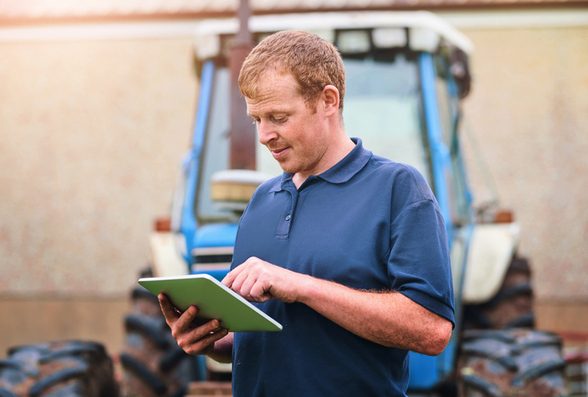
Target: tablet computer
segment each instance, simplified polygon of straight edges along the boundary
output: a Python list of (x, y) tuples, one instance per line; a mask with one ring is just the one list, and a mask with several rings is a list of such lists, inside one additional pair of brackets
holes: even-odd
[(188, 309), (192, 304), (199, 308), (196, 322), (202, 324), (213, 319), (220, 319), (221, 327), (233, 332), (250, 331), (281, 331), (283, 326), (232, 290), (208, 274), (191, 275), (171, 277), (160, 277), (140, 278), (138, 283), (154, 294), (165, 293), (176, 308), (182, 312)]

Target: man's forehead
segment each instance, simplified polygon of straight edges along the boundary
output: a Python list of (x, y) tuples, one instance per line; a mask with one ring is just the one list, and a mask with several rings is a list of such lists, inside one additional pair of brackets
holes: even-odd
[(266, 114), (287, 113), (292, 111), (292, 101), (287, 101), (280, 97), (272, 96), (274, 97), (270, 97), (257, 99), (245, 98), (247, 103), (247, 114), (250, 116), (262, 116)]
[(254, 106), (266, 102), (279, 102), (283, 100), (292, 99), (292, 96), (299, 95), (299, 85), (291, 74), (278, 72), (266, 71), (258, 77), (257, 83), (251, 97), (246, 96), (245, 98), (248, 106)]

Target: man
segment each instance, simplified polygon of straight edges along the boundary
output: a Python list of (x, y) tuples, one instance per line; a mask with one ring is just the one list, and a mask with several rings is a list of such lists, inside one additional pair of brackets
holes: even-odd
[(244, 62), (238, 84), (246, 100), (248, 113), (256, 123), (260, 142), (268, 148), (285, 173), (261, 185), (256, 191), (240, 221), (231, 271), (222, 282), (282, 323), (282, 332), (248, 332), (228, 334), (216, 319), (195, 329), (189, 325), (199, 309), (192, 307), (181, 315), (176, 313), (164, 295), (160, 295), (162, 310), (179, 345), (190, 354), (205, 354), (219, 361), (233, 362), (233, 390), (235, 396), (404, 396), (408, 381), (408, 349), (433, 356), (441, 353), (449, 340), (453, 325), (453, 294), (444, 222), (434, 197), (424, 179), (414, 168), (378, 157), (363, 148), (360, 139), (350, 139), (345, 132), (342, 117), (345, 72), (341, 58), (333, 45), (310, 33), (287, 31), (269, 36), (254, 49)]

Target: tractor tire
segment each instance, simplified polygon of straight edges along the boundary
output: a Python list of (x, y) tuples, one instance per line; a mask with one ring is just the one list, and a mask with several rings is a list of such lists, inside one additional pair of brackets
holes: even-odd
[(561, 354), (562, 343), (560, 338), (555, 334), (524, 329), (514, 329), (510, 330), (472, 330), (464, 332), (458, 369), (458, 397), (567, 397), (564, 374), (565, 363)]
[(47, 343), (23, 346), (9, 349), (7, 358), (0, 361), (0, 397), (115, 397), (119, 395), (119, 387), (115, 380), (112, 360), (107, 354), (104, 346), (98, 343), (77, 341), (56, 341)]
[(535, 321), (533, 307), (533, 289), (531, 283), (531, 272), (528, 260), (521, 258), (515, 257), (510, 264), (501, 287), (497, 294), (487, 302), (477, 305), (464, 305), (464, 329), (488, 329), (535, 328)]
[(157, 297), (142, 287), (133, 290), (131, 294), (132, 304), (132, 311), (124, 320), (126, 335), (125, 347), (120, 357), (123, 373), (122, 387), (124, 396), (133, 397), (155, 397), (168, 396), (180, 397), (185, 395), (189, 382), (194, 379), (194, 374), (196, 370), (196, 361), (187, 354), (178, 346), (169, 329), (161, 312)]

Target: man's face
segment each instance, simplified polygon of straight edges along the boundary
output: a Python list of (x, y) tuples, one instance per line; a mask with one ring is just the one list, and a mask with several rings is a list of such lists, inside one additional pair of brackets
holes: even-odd
[(267, 147), (285, 172), (296, 174), (301, 176), (316, 175), (326, 170), (324, 166), (329, 141), (329, 137), (325, 130), (325, 121), (320, 109), (320, 99), (317, 105), (309, 107), (298, 91), (298, 85), (293, 76), (273, 71), (267, 71), (260, 78), (258, 98), (246, 98), (248, 114), (255, 120), (260, 142)]

